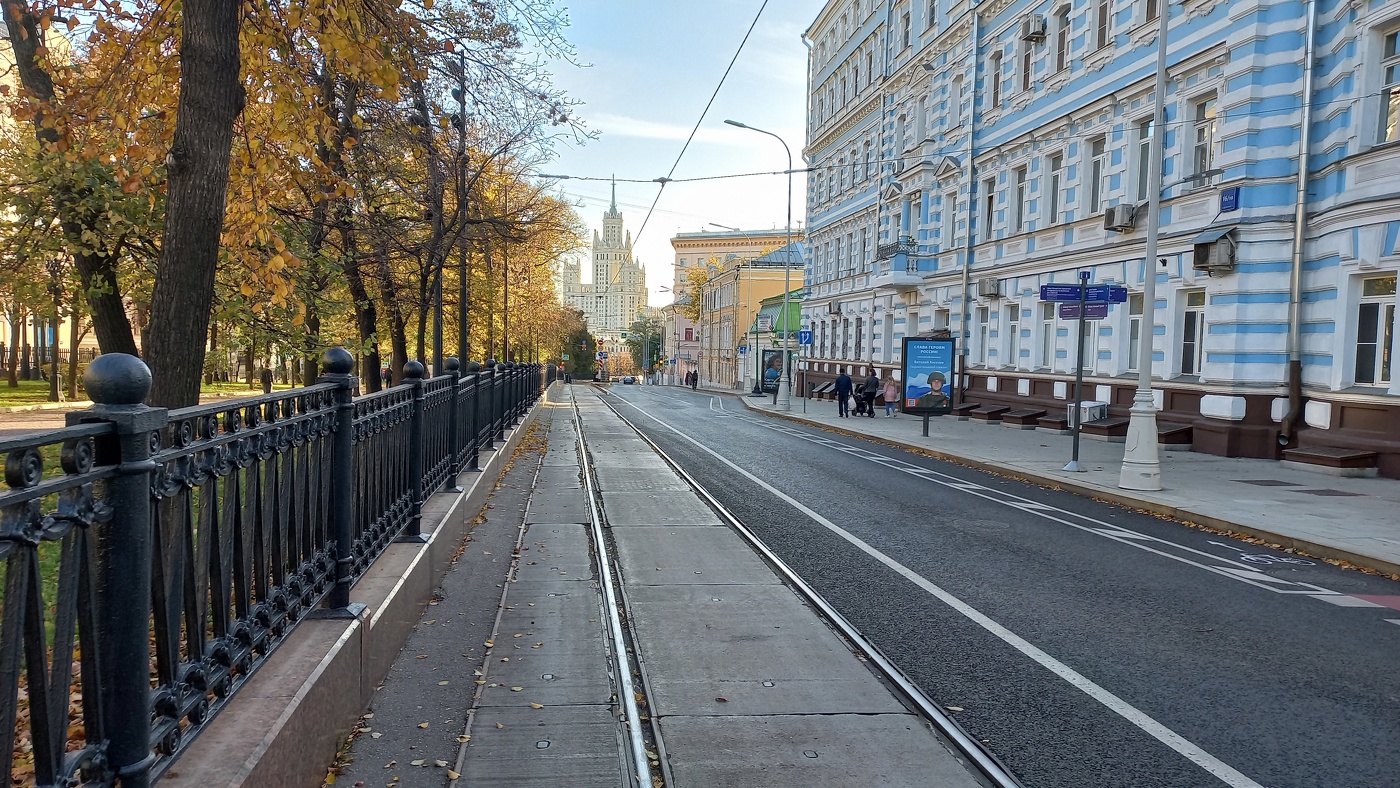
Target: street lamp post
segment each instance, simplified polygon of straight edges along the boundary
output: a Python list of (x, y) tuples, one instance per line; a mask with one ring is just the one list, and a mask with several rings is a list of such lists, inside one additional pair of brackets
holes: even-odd
[(789, 383), (790, 332), (787, 328), (787, 319), (790, 303), (791, 285), (790, 281), (791, 271), (790, 257), (792, 242), (791, 234), (792, 218), (792, 179), (793, 169), (790, 148), (781, 137), (773, 133), (726, 118), (725, 123), (739, 128), (751, 130), (777, 139), (783, 146), (788, 159), (787, 176), (787, 209), (786, 238), (784, 266), (785, 270), (783, 304), (781, 314), (783, 323), (782, 370), (774, 405), (776, 411), (787, 411), (791, 410)]
[(1154, 90), (1153, 123), (1148, 160), (1148, 211), (1144, 254), (1143, 325), (1139, 332), (1138, 365), (1139, 378), (1131, 409), (1123, 462), (1120, 471), (1119, 488), (1152, 492), (1162, 489), (1155, 402), (1152, 389), (1152, 370), (1154, 342), (1157, 253), (1160, 221), (1165, 120), (1165, 93), (1167, 85), (1167, 45), (1168, 21), (1172, 4), (1164, 1), (1158, 5), (1157, 57)]

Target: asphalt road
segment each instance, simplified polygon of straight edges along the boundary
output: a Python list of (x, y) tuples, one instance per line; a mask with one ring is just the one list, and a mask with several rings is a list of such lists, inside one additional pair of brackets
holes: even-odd
[(614, 386), (604, 396), (714, 495), (937, 701), (1032, 788), (1239, 786), (1246, 788), (1392, 788), (1400, 785), (1400, 610), (1369, 605), (1400, 601), (1400, 583), (1301, 559), (1140, 513), (747, 411), (738, 400), (669, 387)]

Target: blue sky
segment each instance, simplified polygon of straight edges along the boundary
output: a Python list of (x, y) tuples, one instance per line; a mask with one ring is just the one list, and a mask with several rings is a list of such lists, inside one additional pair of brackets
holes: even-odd
[[(696, 3), (679, 0), (588, 0), (568, 6), (571, 25), (566, 35), (576, 47), (581, 68), (557, 61), (552, 68), (556, 85), (584, 104), (574, 113), (600, 136), (583, 147), (561, 146), (557, 158), (540, 169), (548, 174), (649, 179), (666, 176), (763, 0), (712, 0)], [(781, 144), (769, 137), (723, 124), (731, 118), (781, 135), (793, 151), (794, 166), (800, 169), (804, 134), (806, 49), (799, 37), (823, 6), (821, 0), (771, 0), (672, 178), (780, 171), (787, 167)], [(658, 287), (671, 284), (673, 253), (668, 240), (677, 232), (698, 232), (710, 222), (746, 229), (782, 228), (786, 213), (786, 177), (775, 175), (667, 185), (644, 230), (641, 223), (659, 188), (656, 184), (618, 183), (617, 201), (636, 243), (634, 253), (645, 265), (654, 306), (672, 299)], [(559, 183), (591, 230), (600, 228), (609, 193), (608, 183), (570, 180)], [(794, 227), (804, 218), (804, 178), (798, 174), (793, 181)]]

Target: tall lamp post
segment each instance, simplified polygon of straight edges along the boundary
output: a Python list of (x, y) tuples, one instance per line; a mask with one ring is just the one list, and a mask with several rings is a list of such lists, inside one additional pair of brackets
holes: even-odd
[(786, 238), (784, 266), (785, 270), (782, 316), (784, 327), (782, 362), (782, 372), (779, 382), (774, 404), (776, 411), (787, 411), (791, 410), (789, 383), (789, 364), (791, 331), (787, 330), (786, 319), (789, 312), (791, 288), (790, 278), (791, 272), (791, 261), (786, 255), (790, 255), (792, 243), (791, 233), (792, 217), (792, 179), (793, 169), (790, 148), (781, 137), (773, 133), (726, 118), (725, 123), (739, 128), (751, 130), (774, 138), (782, 144), (788, 159), (787, 176), (787, 209)]
[(1131, 410), (1119, 485), (1123, 489), (1153, 491), (1162, 490), (1155, 401), (1152, 389), (1152, 370), (1155, 330), (1155, 298), (1157, 271), (1157, 251), (1160, 226), (1160, 210), (1163, 174), (1165, 92), (1167, 84), (1167, 45), (1168, 21), (1173, 3), (1158, 3), (1157, 59), (1154, 87), (1154, 105), (1148, 164), (1148, 210), (1144, 257), (1143, 313), (1145, 325), (1139, 331), (1138, 365), (1139, 379)]

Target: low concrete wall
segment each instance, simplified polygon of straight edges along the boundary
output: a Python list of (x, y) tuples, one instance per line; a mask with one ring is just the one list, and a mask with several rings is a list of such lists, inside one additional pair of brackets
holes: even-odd
[(539, 411), (535, 406), (494, 450), (481, 453), (480, 470), (461, 474), (457, 480), (462, 492), (441, 492), (425, 501), (422, 522), (430, 537), (426, 543), (392, 543), (352, 588), (351, 600), (367, 607), (356, 619), (309, 619), (300, 624), (159, 781), (160, 788), (211, 788), (215, 786), (312, 786), (320, 784), (335, 757), (337, 745), (356, 721), (412, 631), (466, 534), (502, 475), (505, 466)]

